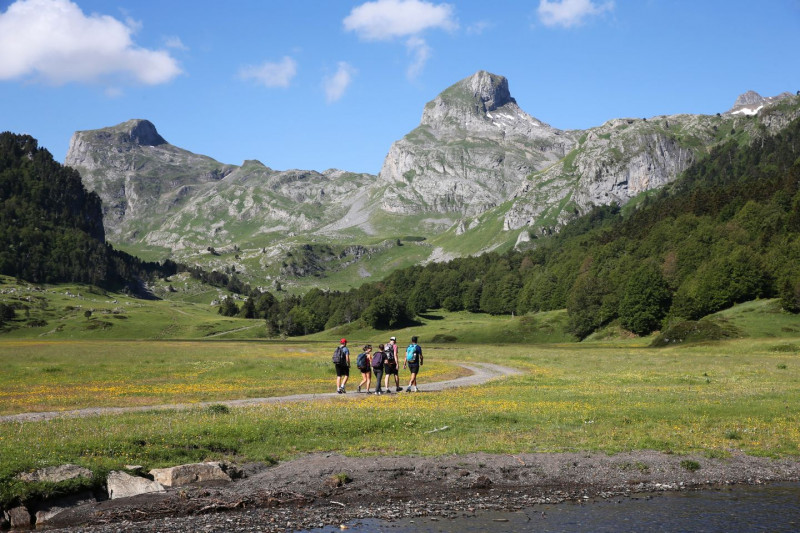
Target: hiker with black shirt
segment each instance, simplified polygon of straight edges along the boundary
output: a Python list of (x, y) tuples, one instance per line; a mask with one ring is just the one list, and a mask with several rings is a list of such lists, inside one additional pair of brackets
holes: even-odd
[(376, 380), (376, 388), (375, 393), (380, 395), (383, 392), (381, 388), (381, 381), (383, 377), (385, 357), (384, 344), (379, 344), (378, 351), (373, 354), (371, 362), (372, 369), (375, 374)]
[(407, 366), (411, 374), (409, 384), (405, 392), (418, 392), (416, 378), (423, 361), (422, 351), (421, 347), (417, 344), (418, 340), (418, 336), (412, 336), (411, 343), (406, 350), (406, 356), (404, 362), (404, 370)]
[(346, 393), (345, 386), (349, 377), (350, 359), (350, 353), (347, 347), (347, 340), (343, 338), (340, 342), (340, 344), (336, 349), (333, 356), (333, 361), (336, 371), (336, 379), (337, 393), (342, 394)]
[(365, 345), (362, 353), (357, 356), (357, 366), (362, 375), (362, 379), (357, 389), (357, 392), (361, 392), (362, 387), (366, 382), (366, 393), (370, 392), (370, 388), (372, 372), (371, 373), (372, 345)]
[(384, 366), (385, 378), (384, 388), (387, 392), (392, 390), (389, 386), (389, 378), (393, 376), (397, 393), (403, 389), (399, 384), (399, 366), (397, 357), (398, 355), (398, 348), (395, 337), (391, 337), (389, 344), (387, 344), (385, 348), (386, 358)]

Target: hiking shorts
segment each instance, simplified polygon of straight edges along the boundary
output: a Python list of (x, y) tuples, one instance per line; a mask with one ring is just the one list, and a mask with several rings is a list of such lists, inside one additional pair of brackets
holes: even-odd
[(385, 374), (388, 375), (398, 375), (398, 365), (385, 365)]
[(348, 376), (349, 378), (349, 369), (350, 369), (349, 365), (345, 364), (337, 364), (335, 365), (336, 373), (337, 377), (341, 377)]
[(362, 374), (369, 373), (371, 372), (371, 368), (369, 367), (358, 367), (358, 369)]
[(417, 374), (419, 373), (420, 365), (417, 363), (408, 363), (408, 368), (411, 374)]

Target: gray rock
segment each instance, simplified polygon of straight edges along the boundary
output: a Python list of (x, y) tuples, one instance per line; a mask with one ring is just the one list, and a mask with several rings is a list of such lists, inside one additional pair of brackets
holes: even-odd
[(89, 469), (77, 465), (69, 464), (52, 467), (48, 467), (28, 473), (21, 473), (17, 475), (17, 479), (28, 482), (51, 482), (55, 483), (67, 480), (74, 479), (81, 477), (90, 479), (94, 476)]
[(30, 528), (32, 518), (27, 508), (23, 506), (19, 506), (5, 512), (5, 519), (9, 522), (11, 529), (26, 529)]
[(476, 216), (506, 201), (529, 174), (547, 167), (565, 156), (577, 142), (575, 135), (555, 129), (522, 111), (510, 94), (507, 79), (482, 70), (447, 89), (425, 106), (420, 126), (391, 146), (378, 178), (388, 186), (383, 198), (382, 208), (389, 212), (405, 214), (424, 212), (450, 212)]
[(176, 487), (195, 483), (211, 481), (232, 481), (231, 477), (226, 471), (222, 462), (207, 462), (205, 463), (199, 463), (182, 465), (169, 468), (155, 469), (151, 470), (150, 473), (156, 481), (166, 487)]
[(164, 486), (156, 481), (152, 481), (146, 478), (134, 476), (121, 471), (111, 471), (108, 476), (107, 480), (108, 494), (111, 499), (125, 498), (147, 493), (164, 492), (165, 490)]
[(96, 502), (96, 500), (91, 492), (87, 491), (82, 492), (62, 498), (46, 502), (39, 506), (35, 514), (35, 522), (37, 528), (45, 525), (49, 525), (59, 514), (69, 509), (77, 506)]

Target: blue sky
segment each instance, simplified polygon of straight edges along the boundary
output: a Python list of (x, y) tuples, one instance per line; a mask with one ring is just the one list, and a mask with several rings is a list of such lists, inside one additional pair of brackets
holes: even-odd
[(560, 129), (588, 128), (618, 117), (645, 117), (677, 113), (716, 113), (729, 109), (738, 95), (751, 89), (768, 96), (800, 88), (800, 0), (612, 0), (449, 1), (397, 0), (350, 1), (344, 0), (241, 1), (171, 0), (0, 0), (0, 130), (31, 134), (60, 161), (64, 158), (72, 131), (107, 127), (132, 118), (149, 118), (170, 143), (233, 165), (254, 158), (275, 169), (340, 169), (377, 173), (391, 144), (418, 125), (424, 104), (453, 83), (482, 69), (507, 77), (512, 95), (526, 112)]

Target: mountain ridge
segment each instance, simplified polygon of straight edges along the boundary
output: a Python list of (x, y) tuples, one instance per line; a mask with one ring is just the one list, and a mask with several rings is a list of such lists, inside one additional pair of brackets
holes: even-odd
[[(763, 105), (755, 114), (675, 115), (633, 119), (614, 119), (588, 130), (559, 130), (522, 111), (512, 96), (506, 78), (482, 70), (450, 86), (425, 105), (419, 126), (391, 145), (378, 176), (330, 169), (323, 172), (300, 170), (276, 171), (256, 160), (245, 160), (241, 166), (227, 165), (168, 144), (149, 121), (129, 121), (113, 127), (74, 133), (65, 163), (78, 169), (88, 188), (102, 196), (107, 235), (116, 243), (158, 258), (163, 256), (239, 273), (251, 281), (280, 279), (284, 287), (304, 280), (285, 278), (299, 251), (306, 243), (334, 244), (342, 255), (349, 245), (377, 246), (379, 257), (394, 257), (388, 264), (441, 260), (511, 246), (523, 246), (536, 235), (552, 233), (567, 221), (600, 205), (625, 204), (638, 196), (669, 183), (716, 144), (734, 137), (742, 142), (781, 128), (799, 114), (800, 99), (786, 93), (768, 100), (745, 93), (739, 105)], [(349, 285), (368, 275), (385, 275), (392, 267), (377, 264), (377, 255), (369, 266), (343, 261), (331, 268), (351, 271)], [(386, 247), (383, 242), (399, 240), (405, 235), (426, 237), (414, 247)], [(209, 248), (232, 251), (224, 256), (208, 254)]]

